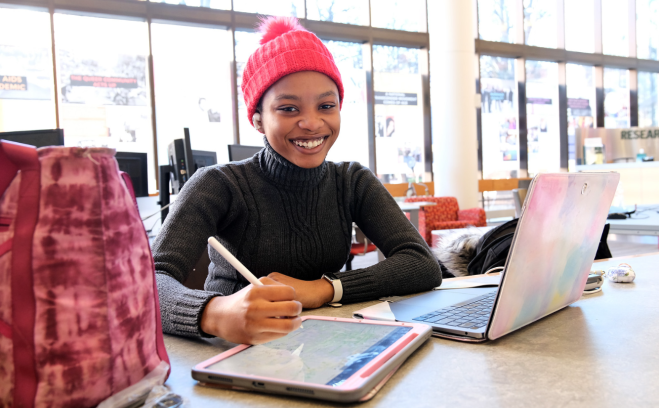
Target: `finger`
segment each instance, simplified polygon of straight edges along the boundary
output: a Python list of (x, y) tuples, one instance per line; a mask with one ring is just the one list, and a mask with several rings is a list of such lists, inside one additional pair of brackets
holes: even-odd
[(268, 277), (263, 277), (259, 278), (259, 281), (265, 285), (282, 285), (284, 284), (276, 280), (277, 275), (280, 275), (277, 273), (272, 273), (267, 276)]
[(285, 317), (297, 317), (302, 311), (302, 304), (297, 301), (281, 301), (279, 302), (261, 302), (252, 304), (248, 313), (252, 316), (256, 318)]
[(286, 334), (296, 330), (300, 328), (301, 322), (301, 317), (297, 317), (288, 319), (267, 318), (259, 320), (259, 331), (263, 332), (280, 333)]
[(260, 298), (272, 302), (295, 300), (296, 294), (295, 289), (289, 286), (285, 285), (278, 284), (276, 285), (268, 285), (253, 287), (249, 294), (251, 301)]

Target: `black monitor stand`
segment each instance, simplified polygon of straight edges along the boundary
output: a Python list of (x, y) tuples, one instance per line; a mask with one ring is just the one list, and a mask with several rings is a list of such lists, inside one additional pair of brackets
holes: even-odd
[[(190, 133), (188, 128), (184, 128), (184, 137), (173, 141), (168, 147), (169, 159), (169, 165), (159, 166), (159, 201), (158, 203), (161, 207), (161, 221), (164, 222), (168, 214), (168, 208), (162, 209), (170, 203), (170, 194), (178, 194), (186, 182), (191, 178), (198, 168), (217, 163), (216, 152), (197, 151), (193, 151), (191, 147)], [(174, 182), (170, 185), (172, 178)]]
[(161, 208), (161, 221), (163, 225), (168, 213), (168, 208), (162, 209), (164, 207), (170, 204), (170, 186), (171, 174), (174, 170), (173, 165), (164, 165), (159, 167), (159, 183), (160, 187), (159, 192), (159, 199), (158, 203)]

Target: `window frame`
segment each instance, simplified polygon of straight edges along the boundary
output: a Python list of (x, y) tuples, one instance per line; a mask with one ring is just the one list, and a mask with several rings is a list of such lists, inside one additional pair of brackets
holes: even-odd
[[(629, 12), (628, 26), (629, 56), (623, 57), (604, 54), (602, 40), (602, 0), (593, 0), (595, 14), (594, 27), (595, 31), (593, 48), (596, 52), (588, 53), (565, 50), (565, 0), (557, 0), (557, 22), (556, 27), (557, 49), (525, 45), (524, 30), (517, 30), (518, 37), (514, 43), (506, 43), (482, 40), (476, 35), (475, 42), (476, 59), (483, 55), (518, 59), (518, 64), (523, 65), (527, 59), (559, 63), (559, 95), (560, 153), (561, 171), (568, 171), (568, 160), (566, 63), (595, 66), (596, 104), (596, 127), (604, 127), (604, 103), (603, 72), (604, 68), (629, 69), (630, 105), (630, 127), (638, 127), (638, 82), (637, 77), (639, 71), (659, 73), (659, 61), (637, 58), (636, 30), (636, 0), (626, 0)], [(523, 77), (518, 83), (520, 91), (519, 112), (520, 122), (519, 126), (520, 148), (527, 145), (527, 133), (525, 117), (525, 97), (526, 81)], [(523, 1), (517, 1), (515, 10), (516, 20), (523, 23), (524, 11)], [(520, 177), (528, 177), (528, 163), (520, 153)], [(483, 153), (479, 151), (478, 164), (482, 179), (482, 167)], [(478, 33), (478, 1), (474, 0), (476, 11), (476, 29)], [(477, 122), (481, 125), (481, 110), (477, 108)], [(478, 135), (479, 146), (482, 146), (482, 133), (479, 128)], [(480, 73), (476, 82), (480, 84)]]
[[(145, 0), (0, 0), (0, 8), (34, 8), (48, 11), (52, 19), (55, 12), (59, 12), (124, 19), (135, 19), (147, 22), (149, 50), (148, 65), (154, 151), (157, 152), (158, 142), (156, 120), (157, 111), (153, 73), (153, 62), (151, 36), (151, 22), (166, 21), (170, 23), (230, 29), (233, 42), (231, 61), (232, 100), (234, 128), (233, 140), (235, 144), (240, 144), (240, 136), (238, 112), (235, 34), (236, 30), (251, 31), (260, 23), (258, 14), (234, 11), (233, 0), (231, 10), (224, 10), (176, 5)], [(429, 42), (427, 14), (427, 0), (424, 1), (426, 16), (425, 32), (415, 32), (372, 27), (371, 20), (372, 0), (369, 0), (369, 25), (365, 26), (312, 20), (306, 19), (308, 1), (304, 0), (304, 18), (299, 19), (301, 24), (324, 40), (330, 40), (354, 42), (363, 44), (365, 68), (367, 75), (367, 102), (369, 142), (369, 163), (365, 163), (373, 172), (377, 174), (377, 164), (375, 158), (375, 120), (373, 78), (372, 51), (374, 45), (384, 45), (416, 48), (421, 51), (420, 72), (423, 76), (422, 100), (429, 101), (429, 65), (428, 58)], [(424, 181), (432, 181), (432, 148), (430, 106), (424, 106), (424, 141), (426, 165)], [(55, 110), (57, 127), (59, 127), (58, 103), (56, 99)], [(53, 60), (53, 78), (57, 78), (57, 63)], [(155, 170), (157, 175), (159, 164), (157, 154), (155, 160)], [(57, 39), (53, 34), (51, 38), (53, 50)]]

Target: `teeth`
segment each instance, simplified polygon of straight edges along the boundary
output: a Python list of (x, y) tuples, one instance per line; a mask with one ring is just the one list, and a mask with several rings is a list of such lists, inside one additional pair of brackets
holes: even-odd
[(294, 141), (294, 143), (298, 146), (308, 149), (312, 149), (324, 143), (325, 138), (324, 137), (313, 141), (306, 142), (302, 141)]

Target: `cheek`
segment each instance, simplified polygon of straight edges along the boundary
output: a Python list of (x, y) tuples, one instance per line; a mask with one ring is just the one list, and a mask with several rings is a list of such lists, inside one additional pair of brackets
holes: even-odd
[(341, 118), (340, 113), (335, 114), (337, 115), (331, 117), (327, 122), (330, 127), (335, 133), (338, 136), (340, 130), (341, 124)]
[(269, 141), (271, 137), (274, 139), (281, 136), (282, 132), (282, 125), (281, 121), (276, 120), (271, 116), (264, 120), (263, 125), (264, 131)]

